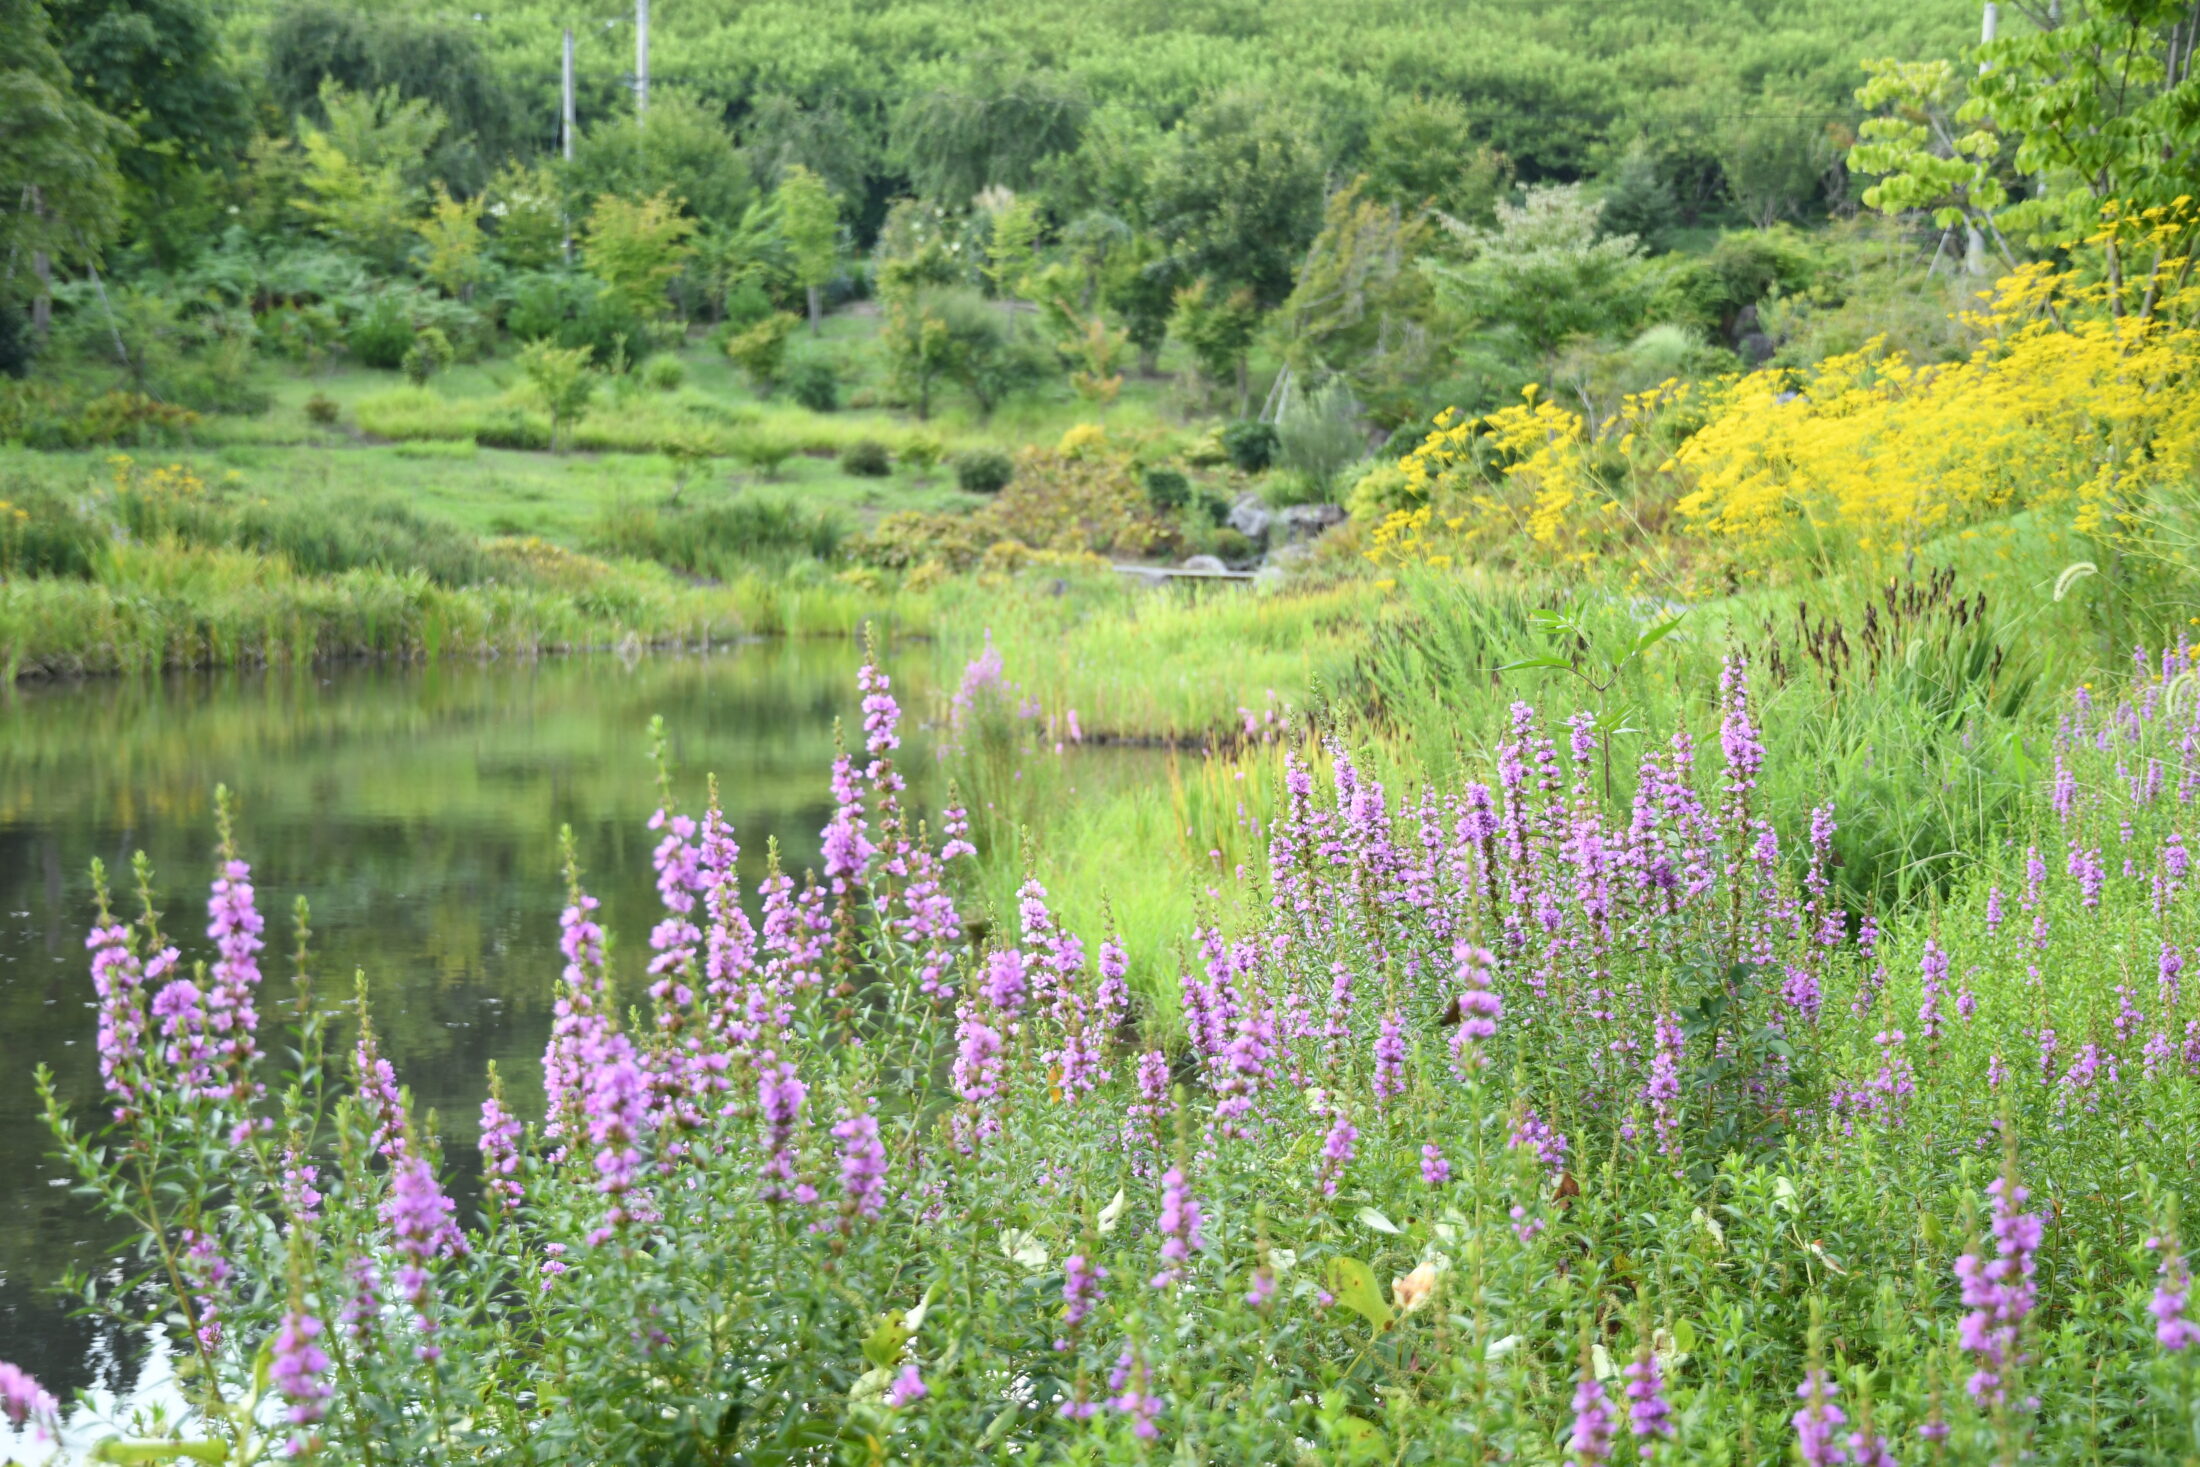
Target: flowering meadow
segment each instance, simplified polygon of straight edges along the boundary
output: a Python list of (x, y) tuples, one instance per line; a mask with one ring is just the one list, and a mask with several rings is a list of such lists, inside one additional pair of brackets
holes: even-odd
[[(1899, 913), (1844, 910), (1831, 867), (1841, 809), (1772, 804), (1747, 660), (1729, 657), (1706, 726), (1647, 736), (1610, 793), (1595, 719), (1548, 720), (1519, 703), (1488, 767), (1455, 788), (1386, 792), (1336, 739), (1287, 764), (1247, 920), (1201, 924), (1163, 953), (1070, 932), (1036, 879), (1002, 912), (973, 901), (966, 815), (913, 809), (896, 766), (902, 716), (883, 672), (862, 669), (861, 749), (834, 762), (821, 871), (742, 892), (715, 788), (652, 819), (663, 918), (647, 936), (646, 991), (623, 991), (571, 840), (555, 1028), (542, 1061), (547, 1113), (518, 1115), (490, 1073), (477, 1163), (450, 1156), (379, 1048), (364, 979), (355, 1021), (331, 1026), (302, 905), (289, 941), (269, 926), (225, 810), (203, 944), (176, 935), (140, 862), (136, 917), (102, 907), (87, 943), (106, 1093), (100, 1114), (67, 1116), (43, 1076), (53, 1133), (88, 1193), (136, 1233), (127, 1283), (81, 1283), (84, 1302), (164, 1343), (176, 1389), (100, 1422), (0, 1364), (0, 1403), (33, 1462), (79, 1448), (104, 1461), (860, 1463), (965, 1461), (1959, 1463), (2179, 1461), (2200, 1453), (2199, 1329), (2176, 1203), (2200, 1133), (2200, 997), (2183, 992), (2200, 920), (2191, 852), (2200, 835), (2200, 655), (2137, 652), (2127, 693), (2079, 691), (2061, 715), (2049, 773), (1963, 878)], [(479, 1169), (479, 1215), (461, 1216), (452, 1179)]]

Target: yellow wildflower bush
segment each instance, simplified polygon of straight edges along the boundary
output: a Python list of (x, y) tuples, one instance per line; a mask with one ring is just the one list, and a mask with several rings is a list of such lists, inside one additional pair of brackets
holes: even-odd
[(1376, 525), (1366, 554), (1379, 565), (1425, 564), (1452, 554), (1583, 563), (1680, 543), (1723, 563), (1727, 573), (1757, 574), (1786, 554), (1823, 562), (1847, 555), (1897, 555), (1927, 539), (2028, 510), (2060, 530), (2126, 542), (2143, 534), (2155, 504), (2186, 485), (2200, 456), (2200, 395), (2187, 386), (2200, 366), (2200, 289), (2188, 281), (2193, 206), (2105, 218), (2100, 239), (2115, 237), (2125, 269), (2107, 273), (2087, 254), (2070, 271), (2027, 265), (2006, 277), (1966, 321), (1980, 343), (1963, 361), (1919, 364), (1878, 340), (1805, 369), (1769, 367), (1700, 384), (1671, 383), (1627, 399), (1618, 415), (1597, 426), (1531, 387), (1520, 403), (1478, 419), (1448, 411), (1398, 467), (1414, 500)]

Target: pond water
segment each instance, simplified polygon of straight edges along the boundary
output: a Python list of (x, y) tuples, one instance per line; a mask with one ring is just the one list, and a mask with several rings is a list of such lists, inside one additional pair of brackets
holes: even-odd
[[(320, 991), (348, 991), (354, 968), (365, 970), (384, 1047), (420, 1105), (438, 1110), (453, 1165), (471, 1164), (486, 1062), (495, 1058), (527, 1113), (540, 1114), (540, 1056), (548, 1031), (562, 896), (558, 828), (572, 826), (588, 886), (602, 901), (622, 979), (637, 973), (657, 911), (645, 821), (656, 800), (646, 732), (652, 714), (665, 717), (685, 805), (700, 804), (703, 775), (714, 772), (741, 844), (744, 885), (762, 878), (768, 838), (796, 871), (816, 861), (836, 716), (858, 725), (854, 648), (838, 643), (751, 644), (704, 654), (428, 667), (364, 666), (23, 687), (0, 701), (0, 1357), (23, 1365), (63, 1399), (80, 1384), (128, 1390), (126, 1361), (49, 1292), (66, 1266), (96, 1267), (114, 1237), (69, 1194), (37, 1111), (32, 1069), (46, 1063), (78, 1115), (88, 1115), (99, 1091), (84, 936), (93, 916), (88, 864), (97, 855), (126, 886), (131, 853), (142, 848), (154, 863), (166, 928), (191, 958), (202, 954), (216, 784), (236, 793), (239, 839), (268, 921), (268, 999), (286, 995), (292, 900), (308, 898)], [(902, 761), (917, 800), (929, 807), (932, 761), (922, 732), (910, 731)], [(926, 658), (913, 654), (892, 667), (905, 707), (923, 707)], [(461, 1209), (472, 1214), (471, 1178), (460, 1176)]]

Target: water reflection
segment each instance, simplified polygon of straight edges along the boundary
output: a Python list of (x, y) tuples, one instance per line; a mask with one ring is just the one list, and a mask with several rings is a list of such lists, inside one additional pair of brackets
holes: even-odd
[[(0, 706), (0, 1355), (28, 1368), (62, 1399), (82, 1384), (128, 1391), (136, 1365), (67, 1314), (46, 1287), (68, 1266), (94, 1267), (109, 1240), (76, 1202), (49, 1156), (30, 1080), (34, 1064), (49, 1064), (72, 1106), (88, 1106), (99, 1089), (83, 937), (91, 916), (87, 862), (96, 854), (121, 873), (140, 847), (154, 860), (170, 929), (198, 948), (212, 851), (212, 789), (226, 782), (239, 796), (239, 833), (269, 919), (267, 970), (280, 991), (293, 897), (310, 900), (317, 974), (324, 987), (346, 986), (354, 967), (367, 971), (385, 1047), (420, 1104), (438, 1110), (453, 1162), (470, 1161), (484, 1068), (494, 1057), (529, 1113), (539, 1113), (539, 1056), (547, 1034), (561, 890), (556, 830), (568, 823), (615, 935), (614, 967), (632, 980), (655, 909), (645, 819), (655, 800), (644, 732), (651, 714), (664, 715), (690, 800), (714, 771), (743, 848), (742, 877), (753, 889), (773, 838), (795, 868), (815, 862), (836, 714), (856, 722), (852, 648), (836, 643), (755, 645), (690, 656), (572, 658), (525, 665), (351, 668), (30, 687)], [(918, 800), (931, 803), (924, 737), (912, 730), (903, 759)], [(915, 702), (928, 668), (914, 655), (892, 670)]]

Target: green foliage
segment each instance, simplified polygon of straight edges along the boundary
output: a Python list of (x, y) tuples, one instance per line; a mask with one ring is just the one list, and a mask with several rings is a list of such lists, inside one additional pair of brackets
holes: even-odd
[(1655, 150), (1644, 137), (1631, 139), (1602, 179), (1599, 227), (1612, 236), (1632, 236), (1651, 252), (1663, 249), (1681, 214), (1676, 194)]
[(785, 240), (793, 283), (806, 293), (812, 334), (818, 330), (822, 289), (830, 280), (836, 267), (839, 238), (839, 206), (826, 184), (815, 172), (799, 162), (788, 166), (773, 193), (779, 231)]
[(761, 497), (752, 493), (709, 504), (674, 508), (651, 508), (625, 502), (610, 509), (591, 532), (587, 545), (598, 553), (652, 560), (684, 575), (726, 579), (751, 566), (780, 564), (795, 556), (830, 562), (836, 559), (849, 530), (840, 517), (828, 510), (808, 510), (786, 499)]
[(892, 455), (886, 445), (874, 439), (859, 439), (849, 444), (840, 454), (839, 465), (844, 472), (861, 477), (886, 477), (892, 473)]
[(452, 365), (456, 354), (448, 338), (440, 328), (431, 326), (420, 330), (402, 357), (401, 368), (408, 382), (417, 387), (425, 386), (432, 377)]
[(1015, 474), (1015, 462), (1009, 455), (998, 450), (985, 449), (968, 451), (954, 456), (953, 469), (958, 487), (966, 492), (990, 496), (1000, 493), (1012, 482)]
[(1234, 377), (1239, 378), (1238, 407), (1241, 412), (1246, 409), (1244, 377), (1246, 359), (1261, 324), (1262, 314), (1257, 298), (1248, 286), (1225, 293), (1204, 276), (1176, 293), (1174, 310), (1169, 323), (1170, 332), (1191, 350), (1209, 384), (1219, 387)]
[(575, 421), (586, 409), (593, 396), (597, 380), (589, 365), (591, 353), (585, 348), (560, 348), (543, 339), (524, 346), (517, 361), (528, 383), (551, 420), (551, 447), (559, 447), (559, 430)]
[(1294, 394), (1275, 428), (1274, 458), (1313, 489), (1314, 498), (1326, 501), (1334, 496), (1338, 479), (1347, 466), (1365, 457), (1368, 446), (1357, 404), (1347, 383), (1332, 380), (1309, 392)]
[(622, 299), (588, 276), (572, 272), (544, 272), (515, 280), (504, 324), (513, 337), (523, 343), (546, 340), (562, 347), (588, 349), (597, 365), (607, 366), (622, 354), (630, 361), (643, 355), (647, 334), (646, 324)]
[(1343, 375), (1360, 396), (1378, 405), (1383, 418), (1393, 421), (1410, 413), (1416, 388), (1427, 380), (1441, 351), (1429, 327), (1435, 299), (1421, 262), (1435, 242), (1435, 229), (1417, 212), (1410, 216), (1398, 205), (1363, 196), (1358, 182), (1330, 195), (1323, 227), (1310, 247), (1291, 295), (1279, 314), (1289, 364), (1312, 377)]
[(682, 269), (691, 251), (696, 221), (677, 212), (677, 203), (665, 192), (634, 201), (607, 193), (598, 196), (587, 220), (581, 253), (590, 273), (602, 282), (605, 292), (644, 322), (658, 319), (671, 308), (666, 289)]
[(1181, 470), (1165, 466), (1154, 466), (1145, 470), (1141, 478), (1147, 497), (1157, 511), (1171, 513), (1181, 510), (1190, 502), (1191, 486), (1189, 479)]
[(648, 357), (637, 374), (645, 385), (653, 391), (668, 393), (679, 390), (687, 382), (687, 370), (680, 358), (668, 353)]
[(1631, 267), (1640, 255), (1633, 238), (1599, 233), (1600, 205), (1579, 185), (1528, 187), (1520, 204), (1498, 204), (1494, 228), (1460, 228), (1453, 231), (1467, 258), (1461, 264), (1430, 262), (1439, 296), (1468, 322), (1480, 327), (1513, 333), (1533, 352), (1547, 352), (1571, 335), (1604, 331), (1633, 320), (1639, 309)]
[(61, 53), (80, 94), (101, 111), (128, 124), (132, 134), (115, 156), (124, 186), (125, 238), (142, 245), (152, 261), (169, 268), (198, 255), (214, 231), (220, 207), (219, 171), (241, 156), (250, 134), (245, 89), (238, 83), (214, 10), (203, 0), (56, 0), (48, 6), (57, 34), (66, 38)]
[(283, 116), (324, 117), (323, 87), (332, 82), (351, 94), (370, 97), (390, 90), (399, 99), (431, 106), (446, 125), (414, 158), (423, 176), (441, 180), (464, 197), (480, 191), (497, 165), (523, 140), (520, 118), (507, 78), (516, 77), (486, 51), (480, 25), (412, 7), (360, 7), (337, 0), (284, 0), (266, 27), (260, 66), (273, 104)]
[(564, 181), (565, 193), (578, 211), (594, 211), (606, 197), (628, 200), (665, 199), (688, 216), (691, 232), (697, 222), (713, 228), (734, 228), (756, 197), (755, 183), (720, 116), (698, 97), (677, 89), (655, 88), (646, 114), (638, 119), (626, 108), (584, 133)]
[(486, 274), (485, 252), (486, 241), (481, 222), (487, 199), (479, 195), (464, 201), (454, 199), (441, 182), (437, 182), (427, 216), (413, 225), (422, 242), (419, 271), (448, 296), (467, 296)]
[(1229, 424), (1223, 431), (1223, 444), (1231, 464), (1242, 472), (1252, 474), (1263, 472), (1275, 462), (1280, 446), (1280, 436), (1274, 425), (1258, 419), (1240, 419)]
[(746, 373), (761, 396), (768, 396), (782, 383), (790, 338), (800, 325), (798, 318), (789, 313), (777, 312), (726, 338), (724, 349), (727, 357)]
[(879, 339), (896, 386), (922, 421), (930, 416), (935, 394), (942, 383), (961, 383), (978, 399), (981, 410), (989, 411), (1005, 388), (999, 374), (1004, 363), (1004, 333), (1000, 316), (973, 290), (966, 287), (933, 287), (907, 293), (888, 301), (886, 323)]
[(1156, 162), (1150, 186), (1149, 209), (1155, 233), (1185, 272), (1215, 281), (1219, 293), (1247, 292), (1258, 309), (1273, 309), (1290, 294), (1298, 258), (1319, 227), (1323, 192), (1323, 160), (1295, 114), (1276, 97), (1247, 89), (1224, 93), (1194, 109), (1172, 133)]
[(304, 411), (309, 421), (320, 427), (334, 427), (340, 420), (340, 405), (324, 393), (317, 392), (306, 399)]
[(329, 238), (361, 254), (387, 273), (396, 271), (412, 243), (421, 197), (422, 159), (429, 143), (445, 129), (445, 117), (430, 102), (401, 99), (393, 87), (370, 93), (353, 93), (331, 80), (322, 86), (320, 100), (328, 121), (327, 128), (305, 127), (300, 137), (306, 158), (302, 176), (305, 193), (293, 201)]
[(512, 160), (488, 180), (486, 214), (492, 226), (488, 250), (497, 261), (509, 269), (524, 271), (546, 270), (560, 261), (565, 231), (563, 200), (554, 171), (545, 164), (530, 168)]
[(1029, 188), (1043, 162), (1075, 149), (1089, 107), (1080, 83), (1051, 71), (1019, 67), (999, 57), (979, 56), (972, 61), (964, 75), (912, 90), (894, 113), (889, 150), (925, 199), (952, 207), (964, 207), (987, 187)]
[[(43, 0), (0, 0), (0, 116), (9, 120), (0, 131), (0, 254), (27, 265), (35, 251), (62, 262), (95, 258), (120, 225), (120, 182), (115, 155), (128, 143), (129, 130), (79, 95), (54, 40)], [(20, 292), (24, 273), (17, 267), (7, 288)]]
[(1470, 225), (1489, 223), (1495, 204), (1511, 185), (1511, 162), (1485, 144), (1466, 150), (1472, 127), (1463, 104), (1451, 96), (1415, 96), (1386, 108), (1371, 128), (1360, 164), (1366, 198), (1412, 212), (1432, 208)]
[(353, 321), (346, 334), (346, 346), (353, 357), (364, 365), (384, 370), (397, 370), (402, 367), (416, 337), (415, 328), (403, 298), (393, 293), (376, 295)]
[(795, 403), (812, 412), (827, 413), (837, 411), (840, 405), (840, 375), (830, 362), (815, 356), (797, 356), (785, 369), (783, 383), (786, 393)]

